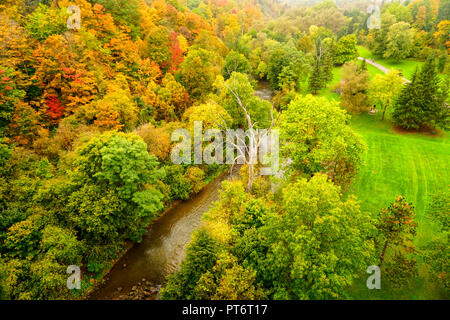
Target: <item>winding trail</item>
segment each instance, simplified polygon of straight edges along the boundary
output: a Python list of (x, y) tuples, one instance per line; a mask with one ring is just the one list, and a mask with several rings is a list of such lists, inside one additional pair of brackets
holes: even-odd
[[(387, 73), (389, 69), (374, 61), (363, 57), (358, 57), (359, 60), (364, 60), (369, 64), (377, 68), (384, 73)], [(405, 83), (409, 83), (411, 82), (409, 79), (402, 77), (403, 82)]]

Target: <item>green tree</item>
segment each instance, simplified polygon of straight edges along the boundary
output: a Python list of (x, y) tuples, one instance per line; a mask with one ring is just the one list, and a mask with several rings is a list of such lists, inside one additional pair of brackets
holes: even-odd
[(312, 71), (308, 83), (308, 89), (312, 94), (317, 95), (320, 89), (326, 86), (327, 83), (333, 79), (333, 46), (331, 38), (327, 38), (323, 41), (318, 38), (315, 42), (315, 53), (314, 57)]
[(76, 233), (72, 230), (53, 225), (47, 225), (42, 232), (42, 237), (40, 245), (41, 250), (53, 259), (54, 259), (63, 265), (80, 265), (86, 249), (84, 241), (77, 240)]
[(333, 42), (326, 47), (324, 55), (322, 61), (321, 59), (322, 73), (322, 79), (324, 83), (324, 86), (328, 83), (333, 80), (333, 70), (334, 66), (333, 57), (334, 51)]
[(156, 63), (161, 66), (167, 65), (170, 58), (169, 45), (169, 32), (167, 28), (163, 26), (157, 26), (147, 31), (148, 34), (143, 39), (145, 45), (143, 49), (143, 58), (149, 58)]
[(105, 9), (107, 13), (111, 14), (114, 18), (114, 20), (131, 28), (132, 33), (135, 37), (139, 34), (140, 30), (139, 26), (140, 16), (138, 12), (138, 0), (116, 0), (114, 1), (104, 0), (89, 1), (94, 4), (97, 3), (101, 4)]
[(436, 287), (441, 290), (443, 298), (448, 298), (448, 294), (450, 287), (450, 264), (448, 263), (450, 254), (450, 246), (448, 245), (450, 226), (450, 222), (449, 218), (450, 214), (450, 194), (448, 190), (435, 193), (430, 197), (429, 206), (426, 212), (426, 217), (433, 222), (438, 228), (439, 232), (428, 242), (420, 248), (423, 253), (424, 261), (428, 268), (429, 279), (431, 285)]
[(353, 132), (347, 124), (348, 116), (345, 111), (340, 108), (336, 102), (330, 101), (323, 97), (315, 97), (311, 95), (297, 96), (289, 105), (286, 111), (281, 115), (279, 124), (281, 145), (280, 151), (284, 157), (288, 157), (292, 160), (291, 169), (311, 177), (316, 172), (326, 172), (334, 182), (344, 186), (348, 184), (353, 176), (357, 173), (361, 159), (361, 153), (364, 149), (364, 144), (360, 136)]
[(219, 98), (224, 108), (233, 120), (232, 123), (233, 128), (244, 128), (248, 129), (248, 119), (242, 107), (243, 105), (251, 119), (251, 123), (257, 123), (257, 128), (267, 128), (270, 126), (271, 116), (271, 103), (254, 95), (254, 91), (247, 75), (241, 73), (233, 72), (230, 78), (221, 84), (217, 83), (220, 90), (220, 94)]
[(341, 104), (344, 108), (350, 112), (360, 112), (367, 109), (368, 105), (368, 98), (367, 93), (369, 86), (369, 80), (370, 76), (367, 70), (365, 70), (355, 63), (351, 62), (344, 65), (342, 71), (343, 76), (341, 82)]
[(308, 88), (311, 93), (315, 95), (317, 95), (320, 90), (323, 86), (322, 85), (322, 70), (319, 61), (315, 60), (313, 64), (313, 66), (311, 74), (308, 81)]
[(388, 208), (382, 210), (378, 217), (376, 225), (379, 232), (378, 245), (380, 253), (379, 260), (379, 268), (384, 267), (388, 279), (396, 288), (406, 284), (412, 278), (417, 274), (415, 256), (416, 250), (413, 241), (416, 234), (417, 224), (415, 217), (414, 207), (408, 203), (404, 197), (398, 196), (394, 202), (390, 204)]
[(439, 3), (437, 21), (437, 23), (443, 20), (448, 20), (450, 15), (450, 1), (448, 0), (441, 0)]
[(31, 264), (29, 269), (30, 281), (33, 284), (28, 292), (22, 293), (23, 295), (30, 294), (29, 299), (40, 299), (45, 300), (52, 299), (56, 299), (67, 296), (67, 277), (65, 273), (67, 269), (67, 265), (63, 265), (57, 262), (52, 256), (46, 255), (44, 258), (37, 260)]
[(429, 201), (429, 205), (427, 209), (426, 214), (427, 218), (434, 222), (442, 232), (448, 233), (450, 230), (450, 221), (449, 217), (450, 211), (450, 190), (445, 190), (436, 193), (431, 196)]
[(232, 73), (233, 72), (237, 72), (247, 74), (249, 74), (251, 70), (250, 65), (248, 61), (243, 54), (231, 50), (230, 52), (225, 59), (224, 65), (222, 70), (222, 74), (225, 79), (231, 78), (230, 77)]
[(6, 282), (7, 275), (6, 264), (4, 260), (2, 258), (0, 253), (0, 299), (5, 300), (7, 299), (6, 286), (7, 285)]
[(383, 14), (385, 12), (392, 14), (395, 17), (397, 22), (398, 21), (409, 22), (411, 19), (411, 13), (408, 9), (407, 6), (405, 6), (398, 2), (393, 2), (387, 4), (383, 6), (382, 10)]
[(282, 195), (283, 214), (269, 223), (266, 233), (270, 235), (271, 246), (267, 254), (266, 271), (272, 276), (273, 299), (341, 299), (346, 297), (345, 288), (349, 286), (360, 270), (364, 270), (373, 259), (374, 245), (368, 236), (373, 233), (372, 221), (369, 214), (361, 212), (355, 198), (351, 197), (344, 201), (339, 187), (328, 181), (325, 175), (318, 174), (309, 181), (302, 179), (289, 183), (283, 190)]
[(386, 43), (386, 50), (383, 55), (386, 58), (393, 58), (397, 62), (410, 56), (413, 47), (415, 34), (413, 30), (410, 27), (409, 23), (405, 22), (398, 22), (389, 27), (389, 31), (387, 34)]
[(0, 132), (4, 137), (9, 124), (13, 118), (15, 106), (20, 100), (24, 98), (25, 92), (19, 89), (16, 84), (14, 80), (14, 71), (13, 69), (0, 66), (0, 75), (2, 79), (0, 83)]
[(289, 59), (285, 50), (281, 49), (275, 49), (271, 54), (270, 59), (267, 66), (268, 71), (267, 72), (267, 78), (270, 80), (272, 89), (276, 90), (280, 88), (279, 83), (279, 79), (278, 75), (281, 73), (283, 66), (287, 66), (289, 63)]
[(416, 233), (417, 223), (414, 221), (415, 217), (414, 209), (411, 205), (407, 203), (405, 198), (399, 195), (394, 202), (390, 204), (388, 208), (382, 210), (378, 217), (377, 227), (382, 238), (382, 248), (379, 261), (379, 266), (381, 267), (385, 259), (386, 253), (388, 248), (400, 245), (403, 245), (407, 242), (412, 240), (412, 238)]
[(393, 105), (395, 99), (401, 91), (403, 83), (398, 71), (394, 69), (390, 69), (387, 74), (376, 74), (374, 78), (370, 83), (368, 92), (370, 100), (375, 104), (380, 106), (382, 111), (382, 116), (381, 120), (384, 120), (385, 114), (387, 109)]
[(352, 34), (350, 35), (344, 36), (339, 39), (336, 45), (334, 59), (335, 64), (341, 65), (345, 63), (353, 60), (358, 57), (358, 51), (356, 47), (357, 43), (356, 35)]
[(448, 244), (448, 232), (444, 236), (436, 237), (432, 240), (428, 242), (420, 248), (423, 253), (423, 257), (425, 264), (429, 267), (428, 271), (431, 285), (436, 287), (442, 291), (443, 298), (448, 299), (448, 294), (450, 287), (450, 266), (448, 262), (450, 255), (450, 247)]
[(374, 39), (368, 43), (370, 48), (375, 55), (379, 56), (383, 56), (386, 50), (387, 41), (387, 35), (389, 31), (390, 26), (396, 23), (397, 21), (395, 16), (388, 12), (383, 12), (380, 17), (381, 21), (381, 25), (379, 29), (375, 28), (371, 30), (369, 35)]
[(418, 79), (418, 73), (417, 68), (413, 75), (410, 83), (406, 83), (399, 95), (398, 99), (396, 100), (392, 114), (393, 122), (398, 125), (404, 128), (409, 129), (416, 129), (420, 128), (421, 122), (421, 118), (423, 114), (420, 103), (420, 85)]
[(195, 293), (194, 290), (203, 273), (209, 270), (211, 270), (216, 263), (218, 256), (218, 244), (204, 228), (201, 228), (194, 233), (192, 240), (187, 249), (185, 258), (181, 264), (179, 271), (173, 274), (168, 277), (168, 282), (165, 288), (162, 292), (163, 299), (194, 299), (198, 298)]
[(198, 99), (205, 97), (208, 93), (212, 91), (214, 81), (221, 70), (221, 63), (222, 58), (210, 51), (199, 48), (198, 49), (190, 48), (186, 57), (180, 65), (181, 76), (183, 85), (189, 93), (191, 97)]
[(64, 8), (58, 9), (53, 7), (49, 7), (40, 3), (37, 8), (27, 17), (26, 27), (28, 30), (31, 36), (42, 41), (52, 35), (57, 34), (61, 34), (67, 30), (67, 21), (69, 14), (65, 11), (68, 9)]
[(261, 299), (264, 295), (263, 289), (255, 287), (256, 273), (251, 267), (245, 268), (238, 264), (237, 258), (228, 253), (220, 255), (216, 264), (211, 270), (204, 273), (199, 280), (195, 289), (196, 296), (202, 299), (223, 300), (248, 300)]
[(283, 68), (288, 67), (295, 77), (293, 81), (298, 90), (301, 81), (305, 79), (309, 71), (309, 67), (307, 59), (305, 55), (293, 46), (285, 45), (287, 46), (277, 46), (271, 51), (270, 58), (267, 64), (267, 77), (270, 81), (273, 90), (277, 90), (282, 89), (282, 82), (281, 84), (279, 75), (282, 74)]
[(148, 154), (146, 145), (137, 134), (128, 134), (109, 132), (93, 138), (77, 150), (74, 173), (72, 179), (69, 184), (65, 207), (69, 215), (69, 219), (80, 231), (83, 238), (91, 242), (100, 242), (111, 243), (115, 241), (128, 239), (139, 240), (144, 232), (146, 227), (162, 208), (162, 194), (155, 186), (158, 179), (163, 178), (163, 171), (159, 169), (156, 157)]
[(439, 80), (433, 59), (429, 58), (419, 71), (416, 70), (410, 83), (406, 84), (402, 90), (394, 106), (393, 117), (394, 123), (406, 129), (418, 129), (422, 127), (431, 128), (441, 128), (445, 129), (449, 127), (450, 111), (448, 107), (447, 96), (448, 94), (445, 82), (442, 88), (439, 84)]

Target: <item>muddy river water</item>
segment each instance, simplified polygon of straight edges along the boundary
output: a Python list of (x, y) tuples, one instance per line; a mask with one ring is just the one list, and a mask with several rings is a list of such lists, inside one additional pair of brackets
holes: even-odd
[(236, 166), (231, 175), (228, 170), (208, 185), (199, 193), (190, 199), (179, 203), (168, 210), (150, 226), (141, 243), (136, 244), (119, 260), (106, 277), (103, 285), (90, 295), (87, 299), (116, 299), (120, 295), (126, 294), (144, 278), (154, 286), (164, 285), (166, 276), (176, 271), (185, 254), (185, 247), (190, 241), (192, 232), (200, 226), (202, 215), (207, 212), (211, 204), (218, 199), (218, 195), (222, 181), (230, 179), (237, 174), (238, 169)]
[[(104, 283), (95, 291), (87, 299), (116, 299), (127, 294), (145, 279), (145, 282), (150, 283), (152, 288), (163, 286), (166, 280), (166, 276), (176, 271), (184, 257), (186, 245), (190, 242), (192, 232), (200, 226), (203, 214), (208, 211), (211, 204), (218, 199), (218, 195), (222, 181), (230, 179), (237, 174), (238, 169), (236, 166), (231, 175), (228, 171), (217, 178), (203, 189), (200, 193), (188, 200), (179, 203), (167, 211), (150, 226), (141, 243), (135, 244), (115, 265), (105, 279)], [(269, 82), (259, 82), (254, 94), (262, 99), (271, 100), (272, 94)]]

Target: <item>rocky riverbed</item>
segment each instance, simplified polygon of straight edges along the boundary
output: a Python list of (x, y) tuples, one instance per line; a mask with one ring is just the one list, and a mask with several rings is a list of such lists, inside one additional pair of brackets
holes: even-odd
[(122, 293), (123, 289), (122, 287), (117, 287), (117, 292), (116, 299), (121, 300), (156, 300), (160, 298), (161, 285), (156, 285), (143, 277), (137, 284), (133, 286), (129, 292)]

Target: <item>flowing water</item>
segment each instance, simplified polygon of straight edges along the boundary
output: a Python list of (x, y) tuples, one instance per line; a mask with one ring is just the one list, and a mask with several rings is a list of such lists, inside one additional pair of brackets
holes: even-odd
[(255, 95), (262, 99), (266, 100), (271, 101), (273, 96), (273, 92), (270, 87), (270, 83), (267, 81), (259, 81), (255, 91), (254, 92)]
[(200, 226), (202, 215), (207, 212), (212, 202), (217, 200), (221, 182), (236, 175), (239, 167), (235, 167), (231, 176), (228, 171), (217, 178), (203, 189), (200, 193), (188, 200), (181, 202), (170, 209), (153, 223), (144, 237), (142, 242), (133, 246), (115, 265), (105, 279), (105, 283), (87, 298), (92, 299), (114, 299), (119, 296), (127, 293), (144, 278), (155, 286), (164, 285), (166, 276), (174, 272), (178, 267), (184, 257), (186, 244), (190, 241), (192, 232)]
[[(91, 294), (87, 299), (116, 299), (127, 294), (145, 278), (152, 286), (160, 286), (165, 284), (166, 276), (176, 271), (184, 257), (186, 245), (190, 242), (192, 232), (200, 226), (203, 214), (207, 212), (212, 202), (217, 200), (221, 182), (236, 175), (239, 167), (235, 167), (232, 174), (226, 173), (217, 178), (203, 189), (200, 193), (188, 200), (180, 203), (170, 209), (153, 223), (143, 238), (142, 242), (133, 246), (115, 265), (105, 279), (103, 285)], [(262, 99), (271, 100), (273, 95), (268, 81), (260, 81), (254, 94)]]

